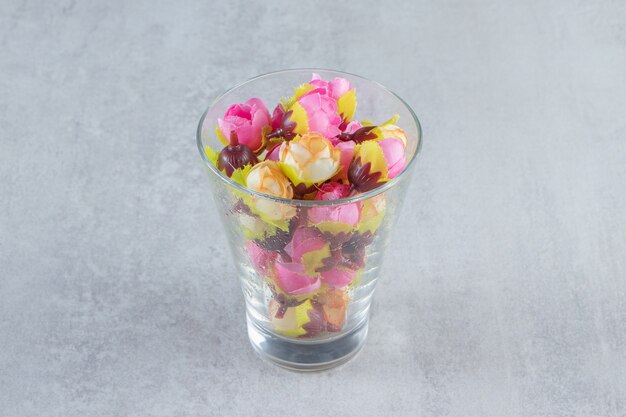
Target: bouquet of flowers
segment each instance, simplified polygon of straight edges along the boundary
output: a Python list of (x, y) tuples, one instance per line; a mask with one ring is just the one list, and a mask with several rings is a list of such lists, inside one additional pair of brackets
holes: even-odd
[[(340, 332), (344, 326), (352, 288), (357, 285), (367, 261), (367, 247), (371, 244), (384, 217), (386, 206), (383, 193), (366, 199), (352, 198), (358, 195), (373, 190), (398, 175), (405, 167), (405, 150), (408, 141), (405, 132), (397, 125), (398, 115), (378, 125), (368, 119), (354, 120), (357, 101), (356, 91), (345, 77), (326, 81), (314, 73), (310, 82), (297, 86), (291, 97), (281, 99), (271, 114), (262, 100), (255, 98), (231, 105), (215, 127), (215, 133), (224, 146), (219, 152), (207, 146), (205, 151), (209, 160), (225, 175), (253, 193), (236, 192), (236, 202), (230, 211), (237, 216), (241, 232), (247, 241), (245, 251), (251, 264), (269, 289), (270, 295), (266, 301), (267, 315), (274, 331), (289, 337), (314, 337), (326, 332)], [(288, 203), (294, 200), (317, 200), (320, 204), (302, 205)]]

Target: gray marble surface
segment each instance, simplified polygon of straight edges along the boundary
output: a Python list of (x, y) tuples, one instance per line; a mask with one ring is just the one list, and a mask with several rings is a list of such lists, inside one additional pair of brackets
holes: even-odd
[[(0, 416), (387, 416), (626, 416), (626, 3), (622, 1), (407, 1), (390, 5), (380, 1), (256, 2), (6, 1), (0, 9)], [(256, 74), (283, 68), (312, 66), (345, 69), (377, 80), (398, 92), (413, 106), (424, 124), (424, 147), (374, 302), (369, 341), (355, 361), (327, 373), (300, 376), (260, 362), (249, 346), (245, 332), (242, 297), (195, 144), (195, 128), (201, 112), (219, 92)]]

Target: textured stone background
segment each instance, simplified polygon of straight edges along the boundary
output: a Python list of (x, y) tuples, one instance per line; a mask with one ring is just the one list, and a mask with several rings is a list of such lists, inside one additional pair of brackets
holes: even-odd
[[(392, 6), (381, 1), (251, 2), (178, 1), (168, 4), (151, 1), (3, 1), (0, 16), (0, 416), (329, 416), (626, 416), (626, 3), (622, 1), (406, 1)], [(197, 118), (212, 99), (224, 89), (257, 74), (282, 68), (310, 66), (345, 69), (377, 80), (404, 96), (424, 122), (424, 147), (374, 302), (370, 339), (356, 360), (332, 372), (302, 376), (270, 366), (256, 358), (245, 335), (243, 302), (194, 141)]]

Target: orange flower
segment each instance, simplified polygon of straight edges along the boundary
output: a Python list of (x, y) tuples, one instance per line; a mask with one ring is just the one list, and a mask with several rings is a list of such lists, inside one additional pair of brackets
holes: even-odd
[[(246, 185), (249, 189), (276, 197), (288, 199), (293, 198), (294, 193), (293, 188), (287, 177), (283, 174), (277, 163), (273, 161), (265, 161), (254, 165), (246, 177)], [(296, 208), (289, 204), (274, 202), (268, 199), (258, 198), (254, 198), (253, 208), (260, 214), (262, 219), (268, 221), (273, 221), (288, 220), (296, 214)]]
[(246, 180), (246, 186), (255, 191), (278, 197), (289, 199), (293, 198), (293, 189), (290, 182), (285, 176), (276, 162), (270, 161), (265, 161), (255, 165), (248, 174)]

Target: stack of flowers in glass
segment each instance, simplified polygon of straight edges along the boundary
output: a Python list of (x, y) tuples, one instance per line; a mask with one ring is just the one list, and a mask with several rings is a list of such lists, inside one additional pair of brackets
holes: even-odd
[[(398, 115), (379, 121), (364, 119), (356, 120), (357, 92), (348, 79), (337, 77), (328, 81), (313, 73), (312, 80), (295, 88), (292, 96), (280, 100), (271, 113), (260, 98), (249, 98), (245, 102), (232, 104), (213, 124), (212, 132), (224, 146), (221, 150), (204, 145), (205, 156), (220, 172), (242, 187), (227, 187), (228, 192), (218, 194), (218, 201), (226, 212), (230, 240), (241, 272), (249, 319), (258, 327), (290, 339), (318, 340), (331, 338), (365, 322), (379, 262), (370, 263), (370, 258), (379, 256), (375, 241), (388, 238), (378, 236), (390, 208), (385, 193), (371, 193), (400, 174), (405, 169), (408, 139), (404, 130), (398, 127)], [(209, 121), (204, 120), (200, 127), (206, 129)], [(369, 192), (368, 199), (358, 197)]]

